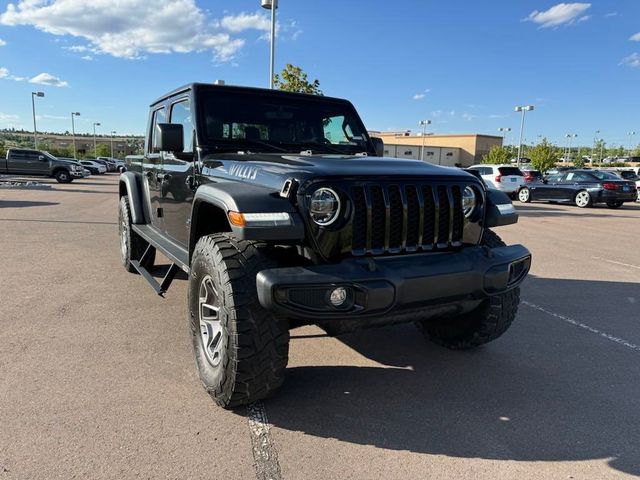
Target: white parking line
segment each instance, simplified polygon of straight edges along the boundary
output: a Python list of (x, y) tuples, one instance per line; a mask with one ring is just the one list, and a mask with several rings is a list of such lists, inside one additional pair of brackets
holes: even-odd
[(571, 318), (560, 314), (555, 313), (535, 304), (522, 300), (521, 303), (535, 309), (573, 325), (598, 335), (611, 341), (636, 351), (640, 352), (640, 346), (620, 338), (606, 333)]
[(612, 260), (606, 259), (601, 257), (593, 256), (592, 259), (594, 259), (599, 260), (618, 265), (632, 268), (640, 270), (640, 266), (619, 262)]
[(270, 434), (270, 427), (264, 405), (261, 400), (252, 404), (248, 405), (247, 410), (248, 421), (252, 444), (254, 461), (256, 470), (257, 480), (282, 480), (282, 476), (276, 448)]

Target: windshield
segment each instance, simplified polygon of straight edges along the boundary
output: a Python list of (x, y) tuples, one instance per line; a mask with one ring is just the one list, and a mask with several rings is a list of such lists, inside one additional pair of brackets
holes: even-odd
[(516, 167), (499, 167), (498, 170), (502, 176), (523, 176), (523, 174), (521, 170)]
[(46, 151), (42, 151), (41, 154), (46, 157), (50, 160), (57, 160), (57, 158), (48, 152)]
[(373, 153), (367, 133), (355, 111), (348, 103), (329, 99), (285, 96), (274, 94), (220, 91), (205, 91), (200, 94), (199, 106), (200, 124), (206, 126), (201, 133), (207, 145), (215, 146), (219, 149), (234, 151), (267, 152), (287, 152), (298, 153), (302, 151), (310, 150), (314, 153), (330, 153), (351, 155), (364, 152)]

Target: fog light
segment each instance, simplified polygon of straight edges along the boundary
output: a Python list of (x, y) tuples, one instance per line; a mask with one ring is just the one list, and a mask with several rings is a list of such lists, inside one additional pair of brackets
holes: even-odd
[(329, 299), (331, 304), (335, 307), (339, 307), (344, 304), (347, 299), (347, 290), (343, 287), (338, 287), (331, 291)]

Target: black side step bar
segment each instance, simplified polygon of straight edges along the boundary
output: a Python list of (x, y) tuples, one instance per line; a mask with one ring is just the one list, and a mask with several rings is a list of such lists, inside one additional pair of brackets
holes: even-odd
[[(184, 248), (176, 244), (149, 225), (141, 225), (135, 224), (131, 227), (136, 233), (146, 240), (149, 244), (140, 260), (132, 260), (131, 264), (150, 285), (158, 295), (163, 296), (171, 284), (177, 273), (180, 269), (189, 274), (188, 259), (188, 253)], [(169, 258), (172, 262), (161, 283), (158, 283), (149, 270), (153, 268), (153, 264), (151, 260), (156, 249)]]

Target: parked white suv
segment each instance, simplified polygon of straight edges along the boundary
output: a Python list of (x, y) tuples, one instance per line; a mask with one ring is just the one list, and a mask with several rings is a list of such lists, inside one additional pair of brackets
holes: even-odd
[(468, 169), (478, 171), (482, 178), (489, 187), (499, 190), (511, 196), (515, 196), (520, 188), (525, 182), (524, 175), (520, 169), (513, 166), (485, 164), (470, 166)]

